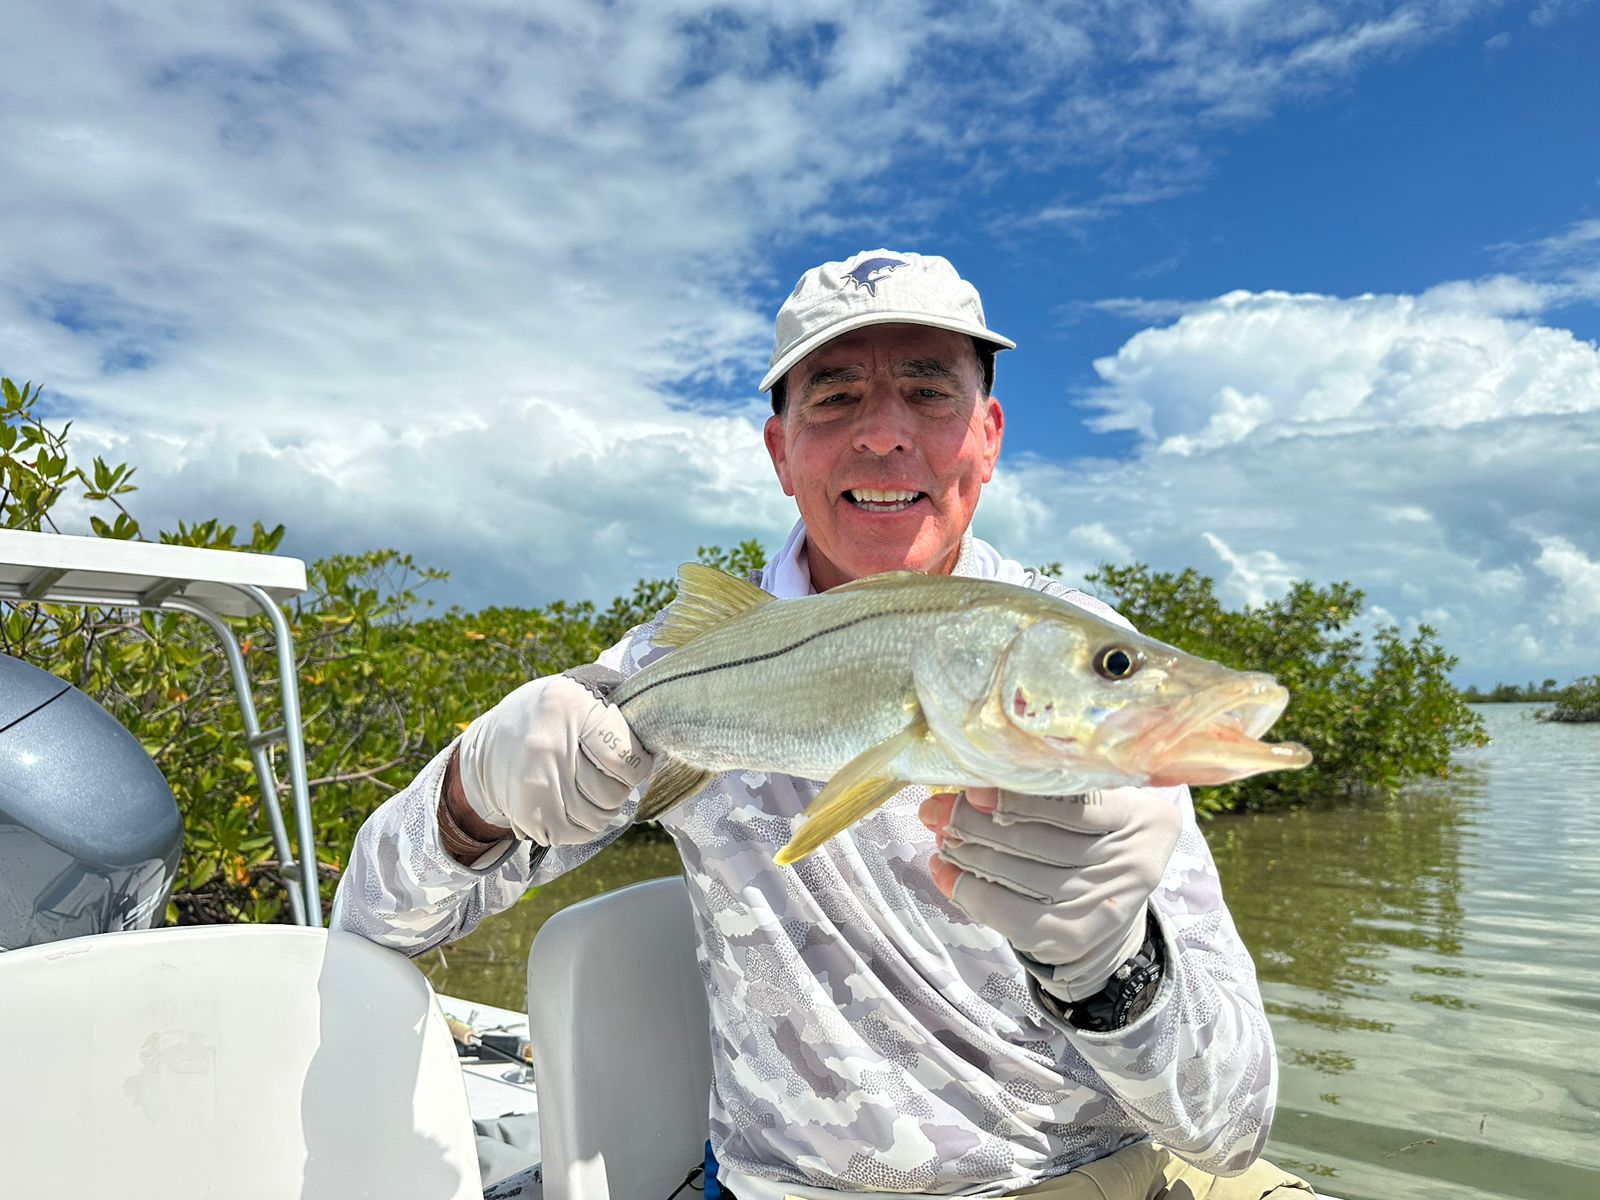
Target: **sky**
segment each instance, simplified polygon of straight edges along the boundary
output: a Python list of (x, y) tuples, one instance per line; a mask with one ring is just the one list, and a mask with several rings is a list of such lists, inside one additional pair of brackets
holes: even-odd
[(394, 546), (452, 574), (433, 599), (470, 608), (614, 596), (716, 543), (780, 545), (795, 517), (760, 444), (772, 315), (806, 267), (876, 247), (946, 255), (982, 291), (990, 325), (1020, 344), (1001, 357), (996, 388), (1008, 419), (1001, 468), (980, 504), (975, 531), (1024, 563), (1059, 562), (1074, 581), (1103, 561), (1202, 570), (1231, 606), (1272, 600), (1297, 578), (1364, 588), (1370, 621), (1435, 628), (1467, 684), (1600, 673), (1600, 4), (1474, 0), (834, 2), (293, 2), (65, 1), (0, 9), (7, 63), (0, 86), (0, 373), (43, 385), (52, 420), (72, 419), (75, 450), (136, 465), (135, 511), (149, 531), (212, 516), (289, 527), (281, 551), (306, 558)]

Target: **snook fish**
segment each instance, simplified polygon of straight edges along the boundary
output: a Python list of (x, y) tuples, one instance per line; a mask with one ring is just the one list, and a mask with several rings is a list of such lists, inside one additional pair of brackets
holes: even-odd
[(1259, 741), (1285, 708), (1289, 694), (1267, 674), (1237, 671), (1134, 633), (1068, 602), (1029, 588), (992, 581), (898, 572), (863, 578), (814, 596), (784, 601), (715, 568), (689, 562), (680, 568), (677, 595), (654, 641), (675, 649), (618, 686), (610, 697), (658, 761), (641, 804), (640, 819), (655, 817), (702, 788), (717, 772), (747, 769), (829, 781), (775, 860), (793, 863), (912, 783), (947, 790), (987, 785), (1037, 795), (1071, 794), (1117, 786), (1215, 784), (1267, 771), (1305, 767), (1312, 757), (1301, 745)]

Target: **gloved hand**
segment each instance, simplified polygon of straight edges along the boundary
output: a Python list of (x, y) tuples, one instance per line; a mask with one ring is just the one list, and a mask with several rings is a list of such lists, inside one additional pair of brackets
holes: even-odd
[(1006, 936), (1042, 987), (1064, 1002), (1075, 1002), (1098, 993), (1116, 969), (1138, 950), (1144, 938), (1146, 907), (1167, 866), (1181, 831), (1181, 811), (1160, 789), (1117, 788), (1073, 796), (1031, 796), (991, 789), (936, 794), (922, 804), (920, 817), (941, 839), (931, 867), (936, 885), (973, 919)]
[(585, 843), (621, 822), (629, 790), (645, 782), (653, 768), (653, 759), (617, 709), (604, 698), (622, 677), (615, 671), (592, 665), (525, 683), (471, 723), (460, 739), (457, 750), (462, 791), (471, 809), (487, 823), (544, 846)]

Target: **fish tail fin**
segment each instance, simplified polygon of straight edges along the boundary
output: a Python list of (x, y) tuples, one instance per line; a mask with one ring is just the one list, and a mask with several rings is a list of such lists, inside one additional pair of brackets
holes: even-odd
[(675, 648), (685, 645), (734, 617), (758, 608), (774, 599), (772, 595), (740, 578), (698, 562), (681, 564), (678, 574), (678, 591), (662, 626), (653, 639), (656, 644)]
[(665, 756), (651, 776), (635, 819), (639, 821), (652, 820), (700, 790), (717, 774), (694, 766), (678, 759)]

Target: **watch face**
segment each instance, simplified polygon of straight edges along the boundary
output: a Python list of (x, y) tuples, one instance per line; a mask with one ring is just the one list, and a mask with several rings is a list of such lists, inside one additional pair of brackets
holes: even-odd
[(1145, 1013), (1153, 1002), (1159, 985), (1158, 972), (1153, 966), (1137, 967), (1122, 984), (1114, 1008), (1113, 1025), (1120, 1028), (1132, 1023)]

